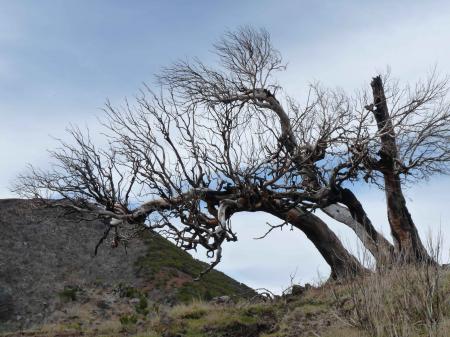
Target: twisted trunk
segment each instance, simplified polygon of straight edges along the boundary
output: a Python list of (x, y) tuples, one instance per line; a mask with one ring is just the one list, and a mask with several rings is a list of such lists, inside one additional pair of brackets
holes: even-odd
[[(325, 213), (332, 218), (350, 227), (356, 234), (363, 244), (371, 253), (375, 259), (378, 265), (388, 264), (391, 260), (393, 249), (392, 245), (379, 233), (375, 229), (360, 203), (354, 194), (348, 189), (338, 191), (334, 191), (333, 198), (345, 204), (348, 208), (335, 204), (322, 208)], [(300, 157), (296, 151), (298, 145), (292, 130), (289, 118), (281, 105), (272, 94), (267, 97), (267, 92), (263, 91), (264, 97), (268, 102), (268, 106), (278, 115), (282, 133), (280, 138), (288, 152), (292, 155), (294, 162), (298, 167), (304, 187), (319, 191), (322, 187), (317, 175), (315, 161), (322, 159), (325, 154), (325, 149), (321, 147), (317, 147), (310, 155), (308, 159)], [(329, 232), (334, 235), (330, 228), (326, 227)]]
[(351, 190), (347, 189), (343, 189), (341, 192), (341, 202), (346, 206), (347, 206), (352, 217), (362, 229), (361, 230), (364, 234), (364, 241), (368, 245), (366, 246), (376, 259), (379, 266), (391, 263), (394, 255), (394, 246), (381, 234), (376, 230), (360, 202)]
[(367, 271), (358, 261), (355, 257), (348, 252), (342, 244), (339, 238), (334, 233), (319, 217), (311, 213), (306, 213), (297, 208), (294, 208), (286, 211), (282, 210), (278, 207), (272, 207), (268, 212), (284, 220), (302, 231), (314, 245), (331, 268), (331, 278), (336, 280), (363, 274)]
[(346, 225), (353, 230), (364, 246), (372, 255), (376, 262), (377, 267), (379, 267), (390, 264), (392, 261), (394, 248), (390, 242), (373, 227), (364, 210), (360, 209), (348, 208), (339, 204), (333, 204), (322, 209), (323, 212), (332, 218)]

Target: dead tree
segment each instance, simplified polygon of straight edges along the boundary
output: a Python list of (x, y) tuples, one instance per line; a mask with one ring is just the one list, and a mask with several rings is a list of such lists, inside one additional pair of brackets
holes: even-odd
[[(33, 168), (19, 178), (16, 190), (29, 197), (50, 198), (64, 198), (75, 210), (103, 217), (108, 224), (105, 236), (112, 235), (115, 243), (125, 240), (139, 230), (152, 229), (177, 242), (181, 248), (188, 250), (204, 247), (212, 261), (211, 268), (220, 262), (223, 242), (238, 240), (230, 221), (234, 213), (245, 211), (270, 213), (281, 219), (282, 224), (269, 229), (290, 225), (303, 231), (330, 266), (333, 279), (362, 273), (366, 270), (343, 246), (339, 239), (314, 212), (320, 209), (338, 221), (352, 228), (378, 263), (391, 262), (395, 251), (393, 246), (376, 230), (356, 196), (348, 187), (348, 183), (359, 183), (363, 178), (371, 182), (379, 182), (377, 156), (386, 127), (375, 129), (371, 119), (371, 112), (363, 107), (367, 99), (358, 100), (338, 90), (326, 90), (317, 85), (311, 86), (305, 103), (299, 104), (284, 93), (274, 78), (275, 73), (285, 69), (279, 52), (274, 49), (266, 32), (249, 29), (243, 29), (235, 33), (229, 33), (214, 46), (220, 63), (214, 68), (199, 61), (179, 62), (164, 70), (158, 77), (159, 91), (146, 87), (134, 103), (118, 107), (106, 104), (103, 124), (109, 145), (104, 149), (97, 148), (88, 137), (77, 129), (71, 130), (74, 141), (52, 152), (55, 162), (53, 169), (44, 171)], [(405, 173), (421, 166), (423, 172), (437, 173), (438, 163), (421, 155), (409, 170), (402, 166)], [(406, 136), (399, 145), (397, 160), (415, 151), (413, 146), (408, 150)], [(400, 116), (394, 115), (393, 129), (403, 125)], [(423, 121), (414, 128), (403, 128), (412, 132), (429, 123)], [(447, 161), (442, 160), (439, 172), (444, 174)], [(442, 152), (448, 146), (441, 140)], [(444, 125), (448, 120), (439, 118)]]
[[(421, 241), (416, 227), (407, 206), (401, 185), (408, 179), (415, 181), (427, 178), (434, 173), (448, 173), (450, 129), (450, 110), (446, 98), (448, 90), (447, 83), (447, 78), (439, 79), (434, 70), (425, 82), (418, 83), (414, 89), (408, 87), (400, 89), (396, 83), (390, 90), (390, 97), (385, 94), (385, 90), (381, 76), (374, 77), (371, 83), (373, 103), (366, 105), (366, 109), (372, 113), (376, 122), (376, 130), (371, 132), (366, 125), (366, 130), (371, 136), (364, 140), (357, 140), (361, 148), (365, 146), (368, 151), (365, 155), (364, 165), (366, 170), (366, 179), (381, 180), (386, 195), (387, 213), (397, 252), (397, 257), (407, 262), (414, 261), (433, 262)], [(392, 104), (392, 113), (389, 112), (389, 104)], [(380, 173), (382, 177), (377, 177), (376, 172)]]

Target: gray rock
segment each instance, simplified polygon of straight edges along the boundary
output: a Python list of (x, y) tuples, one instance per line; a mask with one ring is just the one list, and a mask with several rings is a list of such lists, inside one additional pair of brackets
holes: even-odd
[(10, 293), (4, 288), (0, 288), (0, 322), (2, 321), (6, 321), (12, 318), (14, 313), (14, 310), (13, 299)]
[(131, 298), (129, 302), (134, 305), (138, 304), (140, 301), (138, 298)]
[(220, 296), (212, 299), (211, 302), (217, 304), (227, 304), (232, 302), (232, 301), (230, 296)]
[[(134, 276), (136, 258), (145, 254), (148, 247), (138, 240), (128, 248), (128, 254), (122, 249), (111, 250), (107, 245), (102, 246), (97, 255), (92, 257), (95, 246), (104, 231), (104, 225), (98, 221), (79, 221), (75, 215), (58, 208), (33, 208), (29, 201), (9, 199), (0, 201), (0, 228), (2, 228), (2, 237), (0, 241), (0, 288), (7, 288), (14, 297), (14, 316), (9, 319), (16, 322), (18, 327), (28, 328), (36, 324), (41, 324), (59, 306), (68, 305), (62, 300), (65, 288), (71, 285), (77, 285), (83, 289), (92, 287), (97, 279), (109, 280), (113, 284), (123, 283), (132, 286), (138, 286), (141, 281)], [(0, 320), (11, 314), (10, 297), (0, 300)], [(89, 300), (81, 290), (76, 292), (76, 301), (82, 304)], [(17, 314), (23, 317), (20, 320), (16, 318)], [(25, 317), (30, 321), (25, 324)], [(45, 313), (41, 317), (38, 313)]]

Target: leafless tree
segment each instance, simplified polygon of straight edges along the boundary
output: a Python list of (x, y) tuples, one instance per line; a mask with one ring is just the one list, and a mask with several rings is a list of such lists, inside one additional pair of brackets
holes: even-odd
[[(87, 135), (76, 129), (70, 129), (75, 143), (65, 143), (51, 154), (56, 162), (52, 169), (44, 171), (31, 167), (29, 172), (19, 177), (16, 191), (28, 197), (49, 198), (62, 198), (74, 209), (104, 218), (108, 225), (104, 238), (112, 231), (115, 245), (141, 229), (152, 229), (176, 241), (180, 247), (188, 250), (204, 247), (212, 260), (211, 269), (220, 262), (223, 242), (238, 240), (230, 221), (233, 214), (244, 211), (251, 212), (261, 211), (280, 217), (281, 225), (271, 225), (268, 231), (290, 225), (303, 231), (331, 267), (333, 279), (365, 272), (365, 268), (346, 250), (338, 238), (315, 212), (319, 209), (334, 219), (352, 228), (378, 263), (390, 263), (399, 256), (407, 256), (409, 261), (430, 260), (409, 214), (401, 187), (405, 178), (420, 179), (433, 173), (448, 173), (450, 112), (446, 101), (447, 81), (433, 74), (427, 82), (411, 90), (391, 85), (387, 97), (381, 78), (377, 76), (372, 82), (373, 98), (366, 93), (350, 96), (339, 90), (324, 89), (318, 84), (310, 86), (306, 101), (300, 104), (285, 94), (275, 79), (275, 74), (286, 68), (278, 51), (273, 48), (268, 33), (263, 30), (245, 28), (227, 34), (214, 47), (219, 63), (211, 67), (198, 60), (179, 62), (163, 70), (158, 77), (158, 91), (146, 86), (134, 103), (125, 102), (121, 108), (107, 102), (103, 123), (108, 144), (107, 149), (98, 149)], [(395, 241), (395, 247), (376, 230), (358, 199), (348, 186), (365, 181), (385, 188), (389, 219)], [(390, 115), (387, 104), (392, 106)]]
[(420, 239), (415, 225), (406, 204), (401, 185), (408, 181), (417, 182), (434, 174), (445, 174), (449, 172), (450, 148), (450, 106), (448, 100), (448, 78), (439, 78), (434, 69), (425, 81), (419, 82), (413, 89), (409, 86), (401, 88), (398, 83), (392, 82), (388, 85), (387, 95), (381, 76), (374, 77), (371, 83), (373, 103), (365, 105), (366, 110), (373, 116), (376, 122), (376, 128), (372, 127), (371, 122), (365, 123), (364, 130), (364, 137), (357, 137), (354, 143), (353, 154), (362, 159), (364, 178), (378, 184), (383, 187), (385, 191), (388, 217), (396, 248), (402, 259), (409, 261), (432, 261)]

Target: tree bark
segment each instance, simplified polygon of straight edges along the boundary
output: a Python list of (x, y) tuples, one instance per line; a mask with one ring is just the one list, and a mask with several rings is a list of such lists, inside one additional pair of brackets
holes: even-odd
[(306, 213), (296, 207), (287, 211), (283, 211), (276, 207), (272, 207), (268, 212), (284, 220), (304, 232), (307, 237), (314, 245), (331, 268), (331, 273), (330, 277), (335, 280), (351, 277), (365, 273), (367, 270), (359, 263), (357, 259), (346, 250), (339, 239), (319, 217), (311, 213)]
[(420, 239), (418, 232), (407, 207), (405, 198), (402, 191), (400, 176), (396, 168), (398, 157), (398, 152), (394, 127), (390, 118), (382, 80), (379, 75), (372, 80), (371, 85), (373, 94), (374, 104), (371, 109), (376, 119), (378, 130), (380, 134), (381, 146), (379, 153), (380, 158), (378, 170), (383, 173), (388, 214), (388, 218), (392, 234), (395, 241), (396, 251), (400, 258), (406, 262), (429, 262), (433, 261), (427, 252)]
[(344, 189), (340, 191), (339, 201), (345, 206), (339, 204), (335, 204), (322, 208), (322, 211), (334, 219), (346, 225), (352, 229), (361, 241), (366, 249), (370, 252), (375, 259), (378, 267), (389, 264), (392, 262), (394, 247), (386, 238), (375, 229), (361, 204), (351, 190)]
[[(322, 209), (323, 212), (335, 220), (340, 222), (346, 225), (353, 230), (362, 243), (365, 248), (369, 251), (374, 258), (378, 267), (388, 264), (391, 259), (390, 256), (390, 252), (388, 247), (382, 247), (382, 244), (371, 236), (369, 231), (351, 215), (351, 212), (344, 206), (337, 204), (333, 204)], [(388, 241), (383, 238), (383, 241)]]
[[(391, 244), (380, 234), (376, 231), (367, 215), (355, 195), (349, 190), (345, 189), (344, 191), (332, 191), (342, 195), (334, 195), (334, 198), (341, 199), (348, 209), (336, 204), (321, 208), (325, 213), (337, 221), (349, 226), (357, 235), (364, 245), (372, 254), (376, 260), (378, 265), (389, 263), (391, 259), (393, 248)], [(315, 161), (322, 159), (325, 154), (325, 148), (318, 148), (316, 153), (310, 154), (309, 160), (299, 157), (295, 150), (298, 146), (297, 141), (292, 131), (292, 127), (288, 116), (281, 105), (272, 94), (267, 97), (267, 91), (262, 98), (264, 98), (269, 101), (269, 107), (278, 115), (282, 133), (280, 138), (289, 153), (292, 155), (302, 177), (302, 186), (318, 191), (322, 188), (317, 175)], [(327, 230), (334, 235), (331, 230), (327, 226)]]

